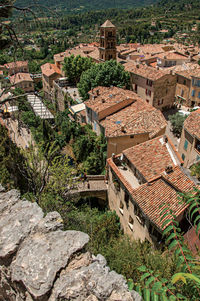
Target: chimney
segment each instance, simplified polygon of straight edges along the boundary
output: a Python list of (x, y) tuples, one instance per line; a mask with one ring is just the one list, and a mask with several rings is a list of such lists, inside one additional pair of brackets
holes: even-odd
[(165, 171), (168, 175), (170, 173), (173, 172), (173, 166), (169, 165), (167, 167), (166, 165)]
[(168, 140), (167, 136), (164, 136), (164, 142), (167, 143), (168, 141)]
[(121, 132), (126, 133), (125, 126), (123, 124), (121, 127)]

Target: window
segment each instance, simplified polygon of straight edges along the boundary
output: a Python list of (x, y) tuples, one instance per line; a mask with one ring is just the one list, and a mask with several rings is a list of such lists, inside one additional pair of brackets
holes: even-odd
[(151, 96), (151, 90), (146, 89), (146, 95)]
[(188, 141), (186, 140), (185, 139), (184, 145), (184, 149), (187, 150), (188, 145)]
[(196, 161), (200, 161), (200, 156), (198, 155), (197, 154)]
[(123, 211), (124, 205), (121, 200), (120, 203), (119, 210), (122, 215), (123, 215)]
[(146, 102), (149, 103), (149, 101), (150, 100), (146, 99)]
[(134, 138), (134, 135), (130, 135), (130, 138)]
[(95, 132), (97, 128), (97, 124), (95, 120), (94, 122), (94, 130)]
[(184, 80), (183, 83), (183, 85), (186, 85), (186, 80)]
[(134, 221), (132, 217), (130, 216), (129, 215), (129, 220), (128, 224), (129, 228), (133, 231), (133, 227)]
[(182, 98), (184, 95), (184, 91), (185, 90), (181, 89), (181, 94)]
[(200, 92), (198, 92), (198, 98), (200, 98)]
[(183, 162), (185, 159), (185, 155), (183, 153), (182, 156), (181, 155)]
[(127, 208), (129, 204), (129, 193), (128, 195), (127, 191), (125, 191), (125, 196), (124, 198)]
[(195, 90), (192, 90), (191, 96), (193, 96), (194, 98), (195, 94)]
[(146, 83), (148, 86), (152, 86), (152, 82), (153, 83), (151, 80), (147, 79)]

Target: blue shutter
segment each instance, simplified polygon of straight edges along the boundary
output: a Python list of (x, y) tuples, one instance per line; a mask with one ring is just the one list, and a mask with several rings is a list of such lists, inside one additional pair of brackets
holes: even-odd
[(187, 150), (188, 145), (188, 141), (186, 140), (185, 139), (184, 145), (184, 149)]
[(195, 96), (195, 90), (192, 90), (191, 96)]

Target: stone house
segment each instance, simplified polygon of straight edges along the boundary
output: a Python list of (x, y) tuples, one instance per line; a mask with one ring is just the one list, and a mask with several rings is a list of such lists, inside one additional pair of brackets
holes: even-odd
[(163, 224), (167, 217), (161, 222), (161, 213), (164, 208), (171, 210), (176, 217), (176, 220), (180, 222), (180, 228), (187, 225), (185, 215), (185, 211), (188, 205), (180, 202), (179, 198), (177, 193), (191, 191), (195, 185), (182, 171), (180, 166), (183, 162), (169, 138), (164, 135), (132, 147), (123, 151), (120, 155), (107, 159), (108, 195), (109, 206), (111, 210), (115, 210), (120, 219), (120, 222), (124, 232), (134, 238), (142, 241), (147, 240), (156, 245), (162, 240)]
[(85, 102), (86, 108), (86, 122), (92, 125), (93, 130), (99, 135), (102, 134), (107, 138), (107, 157), (111, 157), (112, 154), (118, 154), (124, 149), (161, 135), (165, 133), (166, 126), (167, 124), (161, 112), (144, 101), (136, 94), (132, 91), (114, 87), (97, 87), (89, 92), (90, 98), (89, 100)]
[(186, 55), (175, 52), (165, 52), (157, 55), (157, 66), (162, 68), (173, 67), (171, 66), (181, 65), (185, 63), (189, 62), (190, 59)]
[(53, 64), (47, 63), (41, 66), (42, 76), (43, 90), (46, 98), (51, 100), (53, 95), (53, 81), (61, 77), (61, 73), (60, 69)]
[(9, 79), (11, 84), (15, 87), (21, 88), (22, 89), (26, 92), (33, 92), (34, 90), (34, 82), (29, 73), (23, 73), (19, 72), (19, 73), (12, 75)]
[(15, 74), (19, 72), (22, 73), (28, 73), (29, 71), (28, 65), (28, 61), (18, 61), (14, 62), (8, 63), (3, 66), (5, 66), (5, 70), (7, 70), (9, 75), (10, 75), (10, 76)]
[(188, 168), (195, 163), (199, 161), (200, 161), (200, 109), (199, 109), (191, 113), (190, 113), (190, 114), (184, 122), (184, 126), (183, 127), (178, 151), (182, 158), (184, 162), (183, 166)]
[(196, 68), (192, 70), (193, 69), (182, 71), (178, 71), (176, 72), (177, 78), (177, 82), (175, 96), (178, 102), (182, 104), (190, 107), (193, 106), (200, 106), (200, 66), (195, 64)]
[(175, 97), (176, 80), (176, 76), (171, 73), (166, 73), (165, 71), (148, 66), (144, 64), (135, 64), (131, 62), (127, 62), (129, 63), (124, 64), (125, 70), (130, 73), (131, 83), (132, 90), (140, 96), (144, 100), (149, 103), (153, 106), (161, 110), (164, 108), (168, 108), (173, 106)]

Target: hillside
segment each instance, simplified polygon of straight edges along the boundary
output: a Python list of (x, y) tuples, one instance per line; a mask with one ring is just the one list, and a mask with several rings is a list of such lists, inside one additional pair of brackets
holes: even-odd
[(44, 6), (48, 8), (53, 8), (59, 11), (62, 10), (78, 11), (99, 9), (116, 8), (125, 8), (138, 7), (145, 6), (156, 3), (158, 1), (156, 0), (109, 0), (111, 1), (104, 0), (100, 1), (96, 0), (60, 0), (56, 1), (52, 0), (17, 0), (15, 4), (21, 7), (32, 5), (36, 3), (39, 5)]

